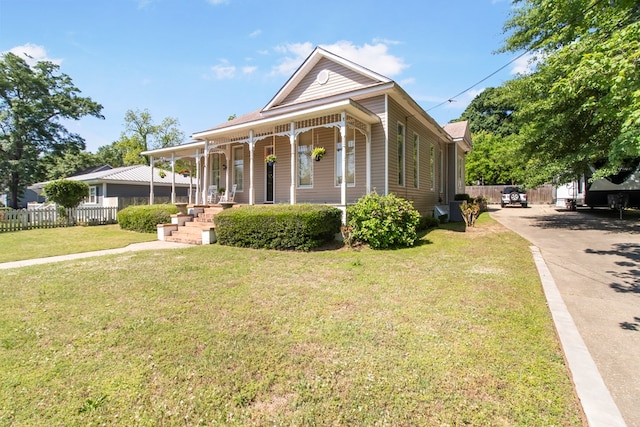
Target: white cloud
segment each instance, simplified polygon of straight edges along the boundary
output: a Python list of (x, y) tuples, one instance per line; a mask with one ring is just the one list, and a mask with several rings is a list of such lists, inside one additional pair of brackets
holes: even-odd
[[(325, 49), (335, 54), (372, 70), (387, 77), (398, 75), (408, 66), (402, 58), (393, 55), (388, 52), (388, 47), (385, 43), (366, 44), (358, 46), (349, 41), (339, 41), (333, 44), (320, 45)], [(312, 43), (307, 42), (276, 46), (275, 51), (286, 55), (277, 66), (274, 67), (273, 74), (277, 74), (290, 75), (296, 70), (312, 51), (314, 47)]]
[(280, 64), (273, 68), (273, 74), (291, 75), (301, 64), (312, 51), (313, 47), (312, 43), (308, 42), (304, 43), (298, 43), (276, 46), (274, 51), (287, 55), (281, 60)]
[(217, 5), (224, 4), (228, 3), (228, 0), (207, 0), (207, 2), (215, 6)]
[(414, 77), (411, 77), (404, 79), (399, 82), (402, 86), (407, 85), (414, 84), (416, 80)]
[(236, 67), (230, 64), (227, 59), (222, 59), (219, 64), (212, 66), (211, 69), (213, 71), (215, 79), (230, 79), (234, 77), (236, 72)]
[(335, 54), (350, 60), (369, 69), (385, 76), (390, 77), (400, 74), (407, 66), (402, 58), (393, 55), (389, 53), (387, 44), (379, 42), (372, 45), (366, 43), (361, 46), (357, 46), (348, 41), (340, 41), (330, 45), (322, 45), (322, 47)]
[(246, 66), (242, 68), (242, 73), (246, 75), (252, 74), (256, 71), (258, 67), (254, 66)]
[(262, 34), (262, 30), (260, 29), (256, 29), (256, 30), (250, 33), (249, 36), (250, 38), (254, 38), (257, 37)]
[(62, 64), (63, 59), (53, 59), (48, 57), (46, 50), (43, 46), (27, 43), (27, 44), (19, 46), (14, 47), (8, 51), (22, 58), (26, 61), (29, 66), (34, 66), (37, 62), (44, 61), (48, 61), (58, 65)]

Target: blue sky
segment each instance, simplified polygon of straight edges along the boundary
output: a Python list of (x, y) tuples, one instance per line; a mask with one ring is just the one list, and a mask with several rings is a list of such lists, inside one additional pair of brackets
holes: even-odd
[(526, 66), (522, 58), (449, 103), (433, 108), (484, 78), (517, 57), (517, 53), (494, 54), (503, 45), (502, 27), (512, 7), (509, 0), (393, 0), (381, 11), (383, 2), (356, 0), (337, 1), (265, 0), (0, 0), (0, 52), (27, 53), (34, 58), (55, 61), (85, 95), (103, 105), (105, 120), (86, 118), (68, 125), (69, 129), (84, 136), (89, 152), (116, 141), (123, 130), (123, 118), (127, 110), (148, 110), (158, 124), (165, 117), (177, 117), (186, 136), (215, 126), (234, 114), (240, 115), (264, 107), (317, 45), (395, 80), (439, 123), (444, 124), (458, 117), (472, 98), (487, 87), (500, 85)]

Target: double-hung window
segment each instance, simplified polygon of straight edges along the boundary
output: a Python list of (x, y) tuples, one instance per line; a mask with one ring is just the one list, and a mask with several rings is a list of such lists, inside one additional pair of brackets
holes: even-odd
[(233, 183), (236, 184), (236, 191), (243, 191), (244, 175), (244, 146), (238, 146), (233, 148), (233, 163), (234, 167), (233, 176), (234, 179)]
[(313, 142), (313, 131), (308, 131), (298, 135), (297, 156), (297, 164), (298, 168), (297, 181), (297, 188), (309, 188), (313, 187), (313, 164), (312, 160)]
[(405, 129), (403, 124), (398, 123), (397, 128), (397, 163), (398, 181), (398, 185), (403, 186), (405, 185)]
[[(347, 140), (346, 159), (346, 182), (348, 186), (355, 186), (355, 134), (351, 140)], [(336, 154), (335, 169), (336, 173), (335, 186), (341, 186), (343, 178), (342, 161), (343, 152), (341, 139), (339, 131), (337, 132), (336, 139)]]

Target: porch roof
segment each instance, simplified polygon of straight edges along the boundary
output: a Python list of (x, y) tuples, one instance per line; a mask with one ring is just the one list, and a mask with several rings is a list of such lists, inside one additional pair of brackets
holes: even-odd
[(278, 115), (266, 114), (260, 110), (249, 113), (219, 125), (211, 129), (192, 134), (192, 142), (176, 146), (144, 151), (140, 154), (157, 157), (174, 156), (178, 157), (185, 156), (192, 156), (197, 149), (204, 150), (206, 141), (222, 144), (234, 142), (245, 142), (248, 138), (251, 130), (257, 138), (279, 134), (278, 128), (287, 127), (290, 123), (319, 118), (344, 112), (351, 118), (356, 120), (365, 125), (371, 125), (381, 121), (378, 116), (355, 101), (349, 98), (336, 100), (319, 104), (313, 101), (299, 105), (295, 111), (284, 112)]

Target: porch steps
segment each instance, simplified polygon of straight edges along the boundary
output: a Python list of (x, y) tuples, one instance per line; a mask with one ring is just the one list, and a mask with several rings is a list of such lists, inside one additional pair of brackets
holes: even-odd
[(190, 214), (186, 215), (185, 214), (172, 216), (172, 227), (177, 229), (168, 232), (168, 234), (163, 236), (165, 241), (176, 242), (200, 245), (212, 243), (210, 233), (215, 233), (215, 224), (214, 219), (215, 215), (223, 210), (221, 206), (201, 206), (190, 208)]

